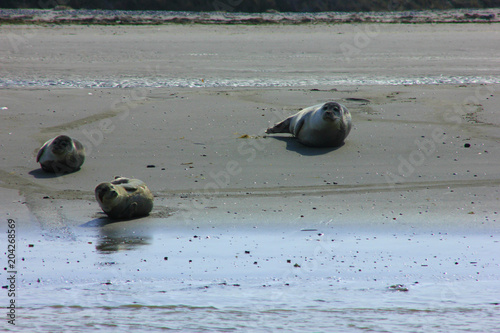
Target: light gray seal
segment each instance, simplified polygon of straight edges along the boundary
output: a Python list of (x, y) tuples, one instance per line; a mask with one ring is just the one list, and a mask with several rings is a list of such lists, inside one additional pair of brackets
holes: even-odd
[(300, 143), (313, 147), (336, 147), (341, 145), (351, 130), (352, 124), (351, 115), (345, 106), (336, 102), (326, 102), (326, 103), (308, 107), (267, 129), (265, 133), (290, 133), (296, 137)]
[(38, 152), (36, 160), (44, 171), (59, 174), (74, 172), (80, 169), (85, 159), (85, 149), (81, 143), (77, 140), (73, 139), (66, 135), (60, 135), (46, 142), (45, 142)]
[(95, 197), (99, 205), (108, 216), (113, 219), (129, 219), (148, 215), (151, 211), (153, 207), (153, 195), (145, 183), (140, 180), (121, 177), (116, 177), (114, 181), (101, 183), (95, 189)]

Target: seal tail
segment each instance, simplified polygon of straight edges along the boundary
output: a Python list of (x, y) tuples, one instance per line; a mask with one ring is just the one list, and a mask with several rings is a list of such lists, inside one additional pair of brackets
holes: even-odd
[(290, 130), (291, 117), (288, 118), (276, 124), (272, 127), (268, 128), (265, 132), (269, 134), (274, 133), (291, 133)]

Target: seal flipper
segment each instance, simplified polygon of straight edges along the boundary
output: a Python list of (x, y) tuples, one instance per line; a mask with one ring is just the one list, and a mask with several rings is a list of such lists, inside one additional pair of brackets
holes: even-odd
[(117, 185), (121, 184), (125, 184), (129, 183), (129, 179), (124, 177), (119, 176), (115, 176), (115, 178), (112, 182), (111, 180), (111, 184)]
[(128, 219), (132, 219), (131, 218), (136, 215), (135, 214), (137, 209), (137, 202), (133, 202), (126, 210), (124, 213), (124, 217)]
[(290, 128), (290, 124), (293, 117), (294, 116), (292, 116), (276, 124), (272, 127), (268, 128), (266, 131), (266, 133), (270, 134), (271, 133), (291, 133)]
[(136, 185), (132, 184), (122, 184), (121, 186), (128, 192), (134, 192), (138, 190), (138, 187)]
[(112, 219), (116, 219), (120, 220), (125, 219), (125, 220), (130, 219), (134, 217), (137, 209), (137, 203), (133, 202), (123, 210), (119, 207), (115, 207), (106, 213)]

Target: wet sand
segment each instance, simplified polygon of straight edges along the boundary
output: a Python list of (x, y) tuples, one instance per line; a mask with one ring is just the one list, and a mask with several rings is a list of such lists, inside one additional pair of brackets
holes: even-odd
[[(21, 294), (18, 304), (32, 310), (41, 309), (37, 318), (69, 315), (56, 306), (82, 306), (81, 324), (93, 307), (138, 305), (203, 306), (234, 310), (237, 303), (244, 307), (258, 306), (268, 324), (265, 313), (304, 296), (293, 316), (319, 302), (348, 311), (357, 306), (345, 300), (354, 295), (357, 304), (373, 301), (373, 309), (400, 305), (404, 309), (432, 307), (433, 315), (421, 328), (440, 322), (443, 305), (451, 299), (459, 304), (444, 327), (452, 328), (461, 307), (469, 307), (471, 319), (480, 311), (497, 312), (493, 293), (500, 277), (494, 253), (498, 253), (500, 186), (500, 117), (498, 112), (499, 84), (473, 84), (473, 79), (498, 80), (498, 45), (488, 42), (497, 35), (496, 25), (402, 25), (396, 32), (393, 26), (218, 26), (91, 27), (45, 27), (1, 26), (19, 41), (0, 51), (3, 63), (0, 74), (11, 82), (39, 82), (31, 86), (5, 85), (0, 90), (2, 163), (0, 170), (0, 200), (4, 219), (15, 219), (18, 229), (19, 284), (30, 294)], [(308, 149), (286, 135), (266, 136), (264, 129), (301, 108), (330, 100), (340, 101), (352, 112), (354, 127), (343, 146), (333, 149)], [(155, 207), (149, 217), (111, 224), (100, 210), (93, 193), (95, 186), (118, 175), (137, 178), (146, 182), (155, 195)], [(63, 132), (84, 142), (88, 156), (80, 172), (55, 177), (41, 171), (35, 161), (38, 148), (47, 140)], [(129, 88), (65, 87), (60, 82), (106, 81), (111, 82), (176, 82), (183, 77), (197, 83), (195, 88), (133, 84)], [(409, 78), (416, 82), (430, 75), (472, 80), (462, 84), (365, 84), (371, 80)], [(348, 78), (352, 75), (366, 83), (303, 85), (315, 78)], [(355, 42), (363, 30), (378, 31), (363, 48)], [(414, 293), (402, 300), (389, 287), (400, 283)], [(258, 82), (264, 78), (269, 86), (233, 87), (226, 82)], [(345, 58), (338, 45), (358, 45), (358, 51)], [(372, 317), (374, 328), (402, 330), (402, 326), (390, 327)], [(145, 296), (141, 300), (132, 295), (129, 282)], [(179, 327), (187, 331), (214, 328), (213, 322), (197, 328)], [(65, 296), (47, 300), (46, 295), (62, 291)], [(35, 320), (21, 317), (19, 321), (31, 328)], [(354, 323), (336, 322), (347, 331)], [(278, 86), (280, 81), (295, 82), (294, 86)], [(252, 313), (247, 328), (255, 330)], [(279, 297), (269, 298), (263, 286)], [(448, 291), (436, 297), (436, 288)], [(317, 292), (330, 289), (330, 297)], [(282, 290), (293, 284), (293, 292)], [(417, 47), (423, 38), (429, 43)], [(496, 327), (493, 319), (486, 327)], [(326, 319), (315, 313), (311, 318)], [(373, 300), (383, 294), (384, 301)]]
[[(331, 220), (348, 224), (369, 221), (378, 224), (423, 226), (429, 224), (456, 226), (463, 224), (476, 228), (497, 227), (498, 213), (498, 117), (495, 111), (495, 86), (415, 86), (399, 87), (363, 86), (342, 88), (337, 90), (312, 88), (136, 89), (2, 89), (3, 101), (8, 107), (2, 133), (5, 157), (1, 176), (7, 204), (14, 189), (24, 198), (6, 207), (11, 215), (28, 210), (44, 228), (75, 226), (96, 217), (99, 210), (93, 196), (94, 186), (118, 175), (139, 178), (147, 183), (157, 197), (152, 217), (168, 217), (169, 223), (179, 219), (226, 217), (239, 224), (249, 217), (258, 221), (271, 219), (316, 221)], [(335, 149), (312, 149), (303, 146), (287, 135), (264, 135), (265, 128), (306, 105), (312, 105), (330, 99), (344, 103), (353, 113), (354, 128), (343, 146)], [(41, 171), (35, 161), (37, 150), (46, 140), (64, 132), (82, 141), (87, 148), (87, 160), (79, 172), (56, 177)], [(468, 96), (488, 96), (475, 105), (466, 102)], [(126, 100), (138, 91), (142, 94), (137, 100)]]

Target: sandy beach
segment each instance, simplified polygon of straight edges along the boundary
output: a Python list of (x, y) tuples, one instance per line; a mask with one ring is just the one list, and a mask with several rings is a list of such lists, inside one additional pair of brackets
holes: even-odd
[[(3, 219), (16, 221), (18, 327), (1, 322), (7, 330), (26, 329), (58, 330), (43, 317), (61, 317), (61, 331), (68, 330), (73, 319), (88, 330), (103, 328), (132, 330), (146, 321), (152, 331), (167, 327), (181, 331), (263, 331), (354, 331), (368, 327), (375, 331), (428, 332), (439, 323), (441, 330), (483, 332), (498, 327), (500, 168), (500, 116), (498, 105), (500, 83), (499, 30), (496, 24), (349, 24), (279, 25), (46, 26), (0, 25), (0, 84), (1, 140), (0, 197)], [(331, 100), (342, 103), (351, 111), (354, 127), (343, 146), (333, 149), (307, 148), (288, 135), (265, 135), (265, 129), (302, 108)], [(155, 194), (155, 206), (149, 217), (110, 224), (94, 199), (94, 187), (119, 175), (143, 180)], [(87, 158), (80, 172), (53, 176), (42, 171), (34, 159), (44, 141), (63, 133), (78, 139), (86, 146)], [(114, 310), (89, 321), (88, 317), (107, 307)], [(181, 316), (178, 326), (167, 318)], [(196, 326), (187, 312), (200, 319)], [(245, 319), (234, 319), (238, 310)], [(289, 320), (305, 323), (295, 327)]]

